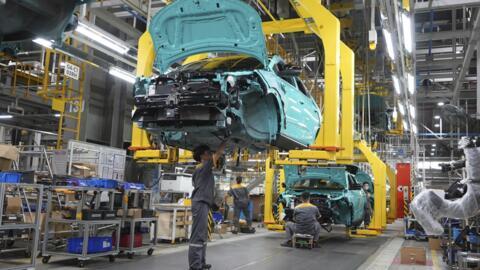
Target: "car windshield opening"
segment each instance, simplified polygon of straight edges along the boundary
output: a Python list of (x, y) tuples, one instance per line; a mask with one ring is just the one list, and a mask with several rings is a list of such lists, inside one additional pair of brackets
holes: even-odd
[(179, 71), (184, 72), (193, 72), (191, 71), (200, 72), (228, 72), (245, 71), (257, 69), (262, 68), (262, 63), (254, 57), (242, 56), (229, 56), (225, 57), (210, 58), (202, 60), (188, 64), (180, 68)]
[(345, 189), (343, 185), (337, 182), (331, 180), (325, 179), (303, 179), (299, 181), (294, 183), (293, 188), (294, 189), (315, 189), (319, 190), (323, 189), (334, 190), (340, 190)]

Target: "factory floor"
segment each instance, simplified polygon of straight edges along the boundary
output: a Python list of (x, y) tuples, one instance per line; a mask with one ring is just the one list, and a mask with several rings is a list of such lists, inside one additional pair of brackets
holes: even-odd
[[(348, 239), (341, 228), (337, 228), (332, 233), (323, 232), (319, 241), (320, 247), (312, 250), (286, 248), (279, 245), (284, 239), (284, 233), (270, 232), (261, 228), (257, 229), (257, 233), (252, 235), (246, 234), (235, 235), (228, 233), (220, 239), (219, 235), (214, 234), (214, 241), (209, 243), (207, 251), (207, 262), (213, 265), (213, 270), (235, 270), (239, 269), (252, 270), (275, 270), (290, 269), (303, 270), (320, 269), (351, 270), (355, 269), (368, 270), (384, 269), (401, 270), (446, 269), (442, 264), (439, 253), (428, 250), (428, 242), (407, 241), (402, 238), (402, 223), (398, 222), (388, 226), (388, 228), (382, 236), (374, 237), (354, 238)], [(146, 270), (150, 269), (187, 270), (187, 257), (188, 243), (174, 245), (160, 243), (152, 257), (142, 254), (135, 255), (133, 260), (121, 255), (117, 258), (115, 263), (109, 263), (107, 258), (96, 258), (86, 262), (85, 269), (99, 269)], [(400, 250), (402, 246), (423, 246), (427, 248), (427, 265), (400, 265)], [(41, 259), (37, 260), (37, 270), (58, 269), (79, 269), (75, 260), (53, 256), (48, 264), (42, 264)], [(0, 265), (3, 260), (0, 254)]]

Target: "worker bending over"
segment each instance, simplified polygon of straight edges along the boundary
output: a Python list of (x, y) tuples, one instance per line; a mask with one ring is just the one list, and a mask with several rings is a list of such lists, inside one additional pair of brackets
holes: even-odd
[(319, 211), (317, 207), (310, 203), (310, 192), (303, 192), (301, 195), (301, 199), (302, 203), (295, 207), (293, 217), (293, 222), (287, 222), (286, 227), (287, 241), (283, 242), (280, 246), (292, 247), (292, 238), (294, 234), (305, 234), (312, 235), (314, 240), (314, 245), (317, 246), (318, 241), (320, 234), (320, 225), (318, 220), (321, 216)]
[(209, 211), (214, 202), (214, 194), (215, 182), (213, 174), (213, 168), (219, 158), (224, 152), (226, 141), (224, 141), (213, 155), (209, 147), (205, 145), (201, 145), (195, 148), (193, 152), (193, 158), (199, 163), (196, 168), (192, 176), (192, 178), (194, 189), (191, 196), (192, 204), (192, 211), (193, 221), (188, 254), (189, 264), (189, 269), (193, 270), (210, 269), (212, 265), (206, 264), (206, 248), (208, 237), (208, 219)]
[(233, 197), (234, 201), (234, 222), (235, 230), (231, 233), (237, 234), (240, 229), (240, 224), (239, 222), (242, 211), (247, 222), (248, 232), (253, 233), (256, 231), (252, 227), (252, 221), (249, 209), (248, 210), (249, 200), (249, 192), (247, 188), (242, 184), (242, 177), (237, 175), (236, 180), (236, 184), (232, 186), (228, 194), (228, 195)]

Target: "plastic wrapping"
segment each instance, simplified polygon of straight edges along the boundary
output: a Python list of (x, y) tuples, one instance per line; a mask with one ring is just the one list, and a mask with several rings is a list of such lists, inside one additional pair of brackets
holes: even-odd
[(466, 163), (467, 179), (475, 183), (479, 183), (480, 185), (480, 147), (475, 147), (477, 148), (465, 148), (463, 149), (465, 154), (466, 159)]
[(439, 235), (444, 232), (443, 228), (439, 221), (443, 217), (449, 218), (466, 219), (474, 216), (479, 213), (480, 189), (480, 184), (469, 182), (467, 184), (467, 192), (462, 198), (452, 201), (444, 199), (444, 192), (441, 190), (436, 190), (428, 189), (423, 191), (416, 195), (410, 206), (415, 218), (424, 229), (427, 235)]

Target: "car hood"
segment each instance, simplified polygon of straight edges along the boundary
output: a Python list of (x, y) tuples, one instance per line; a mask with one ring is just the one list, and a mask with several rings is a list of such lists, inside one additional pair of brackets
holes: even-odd
[(266, 68), (268, 59), (261, 19), (256, 11), (246, 3), (236, 0), (177, 0), (159, 11), (152, 19), (149, 28), (156, 52), (156, 60), (155, 65), (161, 72), (165, 72), (175, 62), (196, 54), (210, 52), (229, 52), (249, 55), (258, 59)]

